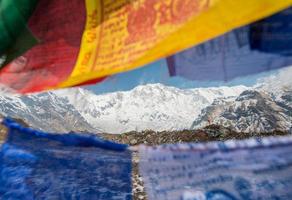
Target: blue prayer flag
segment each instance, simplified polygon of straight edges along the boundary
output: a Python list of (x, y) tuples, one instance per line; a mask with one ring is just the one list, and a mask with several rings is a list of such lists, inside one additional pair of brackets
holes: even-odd
[(197, 46), (179, 53), (167, 58), (168, 69), (171, 76), (181, 76), (191, 80), (210, 81), (228, 81), (235, 78), (281, 68), (292, 65), (292, 7), (265, 19), (237, 29)]
[(288, 8), (288, 9), (276, 14), (271, 17), (261, 20), (250, 25), (250, 37), (251, 49), (258, 50), (263, 52), (276, 54), (283, 55), (292, 56), (292, 8)]
[(42, 199), (75, 200), (107, 199), (128, 200), (132, 199), (131, 178), (131, 154), (126, 145), (118, 144), (103, 140), (93, 135), (69, 133), (70, 134), (50, 134), (23, 127), (11, 120), (7, 119), (3, 122), (9, 129), (7, 140), (2, 146), (0, 156), (0, 200), (23, 200)]
[(143, 178), (149, 200), (244, 200), (265, 199), (292, 200), (292, 136), (281, 137), (258, 139), (252, 139), (240, 141), (215, 142), (203, 144), (203, 143), (163, 145), (154, 147), (141, 146), (139, 149), (140, 159), (140, 164), (139, 168)]

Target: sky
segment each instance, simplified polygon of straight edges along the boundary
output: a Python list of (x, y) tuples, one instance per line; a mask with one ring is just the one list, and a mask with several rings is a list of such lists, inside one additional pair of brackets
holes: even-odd
[(258, 80), (263, 77), (270, 76), (277, 71), (272, 71), (261, 73), (254, 75), (247, 76), (234, 79), (228, 82), (218, 81), (196, 81), (188, 80), (184, 78), (180, 77), (170, 77), (165, 59), (163, 59), (138, 69), (123, 73), (112, 76), (100, 83), (93, 85), (85, 87), (97, 94), (101, 94), (106, 93), (118, 91), (125, 91), (130, 90), (134, 88), (139, 85), (142, 85), (156, 83), (160, 83), (168, 86), (172, 86), (177, 87), (183, 89), (189, 88), (208, 87), (229, 86), (240, 85), (251, 86), (257, 83), (257, 79)]

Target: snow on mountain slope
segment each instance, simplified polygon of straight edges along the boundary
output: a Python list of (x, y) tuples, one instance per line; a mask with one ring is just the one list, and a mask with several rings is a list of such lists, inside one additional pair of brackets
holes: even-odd
[(194, 119), (191, 129), (203, 127), (210, 124), (219, 124), (233, 129), (237, 131), (248, 132), (265, 132), (277, 130), (288, 131), (292, 132), (292, 67), (288, 67), (279, 71), (279, 72), (267, 77), (260, 79), (256, 85), (248, 90), (245, 91), (241, 94), (233, 101), (228, 101), (221, 99), (217, 99), (210, 105), (204, 109), (202, 111), (198, 117)]
[(0, 111), (1, 115), (15, 118), (22, 119), (31, 126), (37, 129), (52, 132), (84, 131), (88, 131), (97, 132), (97, 130), (90, 125), (68, 101), (67, 99), (57, 95), (52, 92), (47, 92), (34, 95), (23, 96), (11, 94), (7, 94), (3, 93), (0, 96)]
[(271, 94), (276, 97), (277, 96), (279, 97), (286, 91), (292, 90), (292, 66), (286, 68), (284, 68), (279, 71), (279, 72), (267, 77), (265, 77), (259, 80), (257, 84), (254, 87), (254, 89), (266, 92)]
[(39, 129), (53, 132), (82, 131), (114, 133), (122, 133), (130, 131), (140, 131), (150, 129), (156, 131), (178, 130), (194, 128), (201, 128), (211, 123), (218, 124), (230, 127), (238, 131), (243, 131), (247, 132), (254, 131), (258, 132), (262, 131), (283, 130), (287, 130), (291, 129), (292, 96), (291, 87), (288, 83), (284, 88), (281, 80), (278, 85), (273, 85), (272, 89), (266, 86), (265, 81), (255, 87), (238, 86), (234, 87), (201, 88), (193, 89), (181, 89), (165, 86), (161, 84), (152, 84), (139, 86), (130, 91), (110, 93), (109, 94), (97, 95), (91, 92), (80, 88), (69, 89), (26, 96), (8, 95), (4, 94), (0, 95), (0, 114), (22, 119), (33, 127)]
[(275, 101), (268, 94), (254, 90), (247, 90), (242, 93), (233, 101), (227, 101), (223, 99), (218, 99), (214, 101), (211, 105), (202, 110), (200, 116), (195, 119), (192, 125), (191, 129), (200, 128), (210, 124), (217, 124), (225, 126), (230, 128), (236, 131), (247, 132), (270, 132), (276, 130), (286, 131), (290, 131), (292, 124), (292, 120), (291, 111), (292, 107), (286, 106)]
[(111, 133), (121, 133), (135, 130), (138, 131), (149, 129), (157, 131), (170, 130), (176, 130), (189, 129), (193, 121), (199, 114), (201, 110), (212, 103), (214, 99), (219, 98), (235, 97), (248, 88), (243, 86), (231, 87), (209, 88), (188, 89), (184, 90), (172, 87), (168, 87), (161, 84), (150, 84), (143, 86), (139, 86), (130, 91), (112, 93), (98, 96), (88, 91), (80, 89), (76, 90), (72, 89), (63, 91), (58, 91), (59, 95), (66, 96), (69, 101), (92, 126), (104, 132)]

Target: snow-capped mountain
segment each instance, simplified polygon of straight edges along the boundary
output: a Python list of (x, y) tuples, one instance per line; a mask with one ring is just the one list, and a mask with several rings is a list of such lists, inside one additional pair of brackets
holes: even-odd
[(130, 91), (113, 93), (98, 96), (81, 89), (77, 90), (73, 90), (59, 91), (61, 95), (65, 95), (69, 101), (91, 125), (98, 129), (108, 133), (121, 133), (134, 130), (139, 131), (149, 129), (157, 131), (170, 130), (176, 130), (189, 129), (194, 119), (199, 115), (201, 110), (212, 103), (214, 99), (228, 97), (235, 97), (248, 88), (243, 86), (214, 88), (203, 88), (184, 90), (172, 87), (168, 87), (161, 84), (151, 84), (143, 86), (139, 86)]
[(22, 96), (16, 95), (11, 95), (5, 94), (0, 95), (0, 111), (1, 115), (15, 118), (22, 119), (31, 126), (37, 129), (44, 130), (51, 132), (57, 132), (80, 131), (92, 131), (96, 132), (97, 130), (90, 125), (80, 114), (75, 108), (74, 106), (70, 104), (66, 98), (59, 96), (52, 92), (48, 92), (35, 95)]
[(276, 130), (289, 131), (292, 126), (292, 109), (291, 104), (292, 96), (292, 92), (286, 93), (282, 98), (282, 102), (273, 100), (271, 96), (265, 93), (259, 91), (253, 90), (247, 90), (242, 93), (233, 101), (222, 99), (218, 99), (214, 101), (211, 105), (203, 109), (199, 117), (195, 119), (191, 128), (192, 129), (203, 127), (210, 124), (217, 124), (225, 126), (230, 128), (236, 131), (247, 132), (268, 132)]
[(189, 89), (180, 89), (159, 84), (150, 84), (137, 87), (130, 91), (118, 92), (100, 95), (97, 95), (85, 89), (69, 89), (26, 96), (8, 95), (4, 92), (0, 97), (0, 114), (22, 119), (34, 128), (40, 129), (52, 132), (77, 131), (89, 131), (95, 133), (99, 132), (112, 133), (122, 133), (132, 131), (153, 130), (157, 131), (172, 130), (179, 130), (197, 128), (201, 128), (210, 124), (218, 124), (230, 127), (236, 131), (251, 132), (263, 132), (277, 130), (291, 130), (292, 114), (292, 88), (288, 79), (288, 86), (285, 81), (278, 81), (278, 77), (274, 81), (273, 87), (268, 86), (272, 79), (265, 80), (253, 87), (238, 86), (230, 87), (203, 88)]
[(32, 127), (48, 131), (84, 131), (114, 133), (121, 133), (135, 130), (140, 131), (148, 129), (157, 131), (189, 129), (193, 121), (200, 113), (202, 109), (210, 105), (216, 98), (234, 98), (247, 89), (245, 86), (229, 87), (188, 89), (184, 90), (159, 84), (148, 84), (150, 85), (139, 86), (130, 91), (112, 93), (103, 95), (97, 95), (89, 91), (80, 88), (63, 90), (26, 96), (14, 96), (4, 95), (0, 96), (0, 112), (4, 115), (22, 119), (32, 126)]
[(289, 131), (292, 133), (292, 81), (291, 77), (292, 73), (292, 67), (283, 69), (271, 76), (265, 77), (259, 80), (257, 84), (254, 87), (250, 88), (242, 93), (235, 99), (217, 99), (210, 105), (202, 110), (199, 116), (194, 119), (191, 129), (204, 127), (209, 124), (217, 124), (225, 126), (237, 131), (246, 132), (267, 132), (276, 130)]

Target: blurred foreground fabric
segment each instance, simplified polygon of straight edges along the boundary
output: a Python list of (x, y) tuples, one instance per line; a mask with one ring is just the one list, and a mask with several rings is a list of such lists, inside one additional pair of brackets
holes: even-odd
[(9, 129), (8, 139), (2, 146), (0, 156), (0, 200), (8, 200), (56, 199), (60, 200), (75, 199), (85, 200), (96, 199), (107, 199), (128, 200), (132, 199), (131, 194), (131, 152), (127, 150), (127, 146), (106, 141), (104, 141), (93, 135), (80, 135), (73, 133), (65, 134), (49, 134), (22, 127), (13, 121), (7, 119), (3, 122)]
[[(54, 0), (30, 1), (36, 3), (30, 6), (26, 3), (28, 0), (17, 1), (4, 0), (0, 2), (0, 47), (7, 38), (13, 40), (0, 48), (0, 64), (4, 66), (0, 71), (0, 83), (6, 85), (19, 92), (26, 93), (99, 82), (108, 76), (138, 68), (157, 60), (162, 59), (183, 50), (194, 46), (221, 35), (236, 28), (246, 25), (269, 16), (291, 6), (292, 0), (190, 0), (121, 0), (117, 1), (107, 0), (102, 1), (96, 0)], [(21, 14), (22, 6), (29, 11), (25, 18)], [(18, 29), (10, 28), (19, 24), (23, 25)], [(23, 30), (26, 37), (19, 37), (24, 35), (19, 30)], [(20, 40), (15, 45), (13, 39)]]
[(291, 7), (272, 16), (243, 27), (236, 29), (221, 36), (204, 43), (197, 46), (176, 54), (168, 58), (167, 59), (169, 70), (171, 76), (181, 76), (191, 80), (213, 81), (215, 80), (224, 81), (228, 81), (235, 78), (286, 67), (292, 64), (292, 7)]
[(273, 199), (282, 200), (288, 200), (292, 199), (292, 136), (281, 137), (222, 142), (164, 145), (153, 147), (140, 146), (139, 150), (140, 158), (140, 172), (143, 178), (149, 200), (228, 200), (256, 200), (254, 199), (269, 200)]

